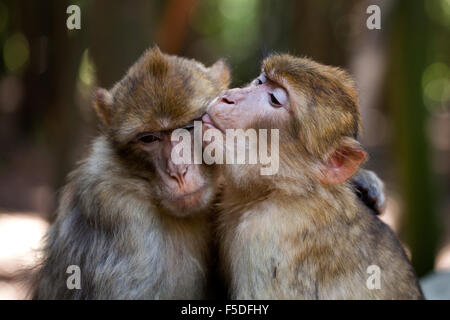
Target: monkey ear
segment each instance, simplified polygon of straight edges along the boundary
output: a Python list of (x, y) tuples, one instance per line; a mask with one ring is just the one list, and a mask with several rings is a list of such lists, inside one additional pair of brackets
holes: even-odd
[(343, 182), (351, 177), (358, 169), (361, 164), (366, 158), (367, 154), (357, 142), (352, 139), (348, 139), (331, 154), (326, 163), (321, 170), (321, 174), (319, 178), (322, 183), (329, 184), (337, 184)]
[(93, 102), (93, 106), (96, 112), (96, 113), (103, 125), (107, 126), (110, 124), (111, 116), (111, 110), (113, 103), (113, 97), (106, 89), (100, 88), (96, 91)]
[(231, 80), (231, 70), (227, 63), (222, 59), (220, 59), (214, 63), (210, 68), (209, 66), (209, 74), (218, 85), (221, 90), (225, 90), (229, 87)]

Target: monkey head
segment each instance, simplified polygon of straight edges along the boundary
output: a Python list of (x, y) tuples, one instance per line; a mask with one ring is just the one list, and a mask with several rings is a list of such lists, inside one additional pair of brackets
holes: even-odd
[(203, 210), (209, 206), (215, 194), (213, 181), (214, 173), (209, 167), (192, 164), (176, 164), (172, 161), (171, 152), (176, 143), (171, 141), (171, 132), (178, 128), (185, 128), (192, 131), (192, 122), (203, 114), (211, 100), (229, 86), (230, 70), (221, 59), (209, 68), (196, 61), (164, 54), (157, 47), (147, 51), (129, 70), (125, 77), (110, 90), (97, 89), (93, 105), (101, 123), (101, 129), (112, 147), (123, 171), (131, 178), (145, 181), (148, 186), (147, 194), (161, 210), (177, 216), (187, 216)]
[[(273, 187), (279, 188), (287, 181), (303, 181), (307, 183), (319, 182), (323, 184), (332, 185), (345, 181), (355, 172), (366, 155), (355, 139), (360, 126), (360, 117), (356, 92), (353, 80), (346, 72), (338, 68), (323, 65), (305, 58), (299, 58), (284, 54), (273, 54), (263, 61), (261, 74), (246, 87), (224, 91), (210, 104), (205, 121), (223, 131), (227, 129), (261, 129), (279, 129), (279, 148), (280, 168), (278, 173), (270, 178)], [(259, 181), (265, 177), (258, 177)]]

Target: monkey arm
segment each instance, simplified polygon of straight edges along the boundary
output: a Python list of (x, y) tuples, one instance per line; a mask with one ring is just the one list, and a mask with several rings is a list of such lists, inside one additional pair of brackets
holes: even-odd
[(380, 178), (372, 171), (364, 169), (359, 169), (351, 179), (351, 183), (355, 186), (355, 192), (363, 203), (371, 209), (378, 215), (384, 211), (386, 204), (386, 198), (384, 192), (384, 185)]

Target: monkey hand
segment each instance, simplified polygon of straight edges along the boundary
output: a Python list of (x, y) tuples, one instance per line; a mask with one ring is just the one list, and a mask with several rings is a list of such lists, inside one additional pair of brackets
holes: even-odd
[(351, 180), (356, 189), (355, 190), (359, 198), (370, 208), (378, 215), (384, 211), (386, 204), (386, 198), (384, 192), (384, 184), (376, 174), (372, 171), (361, 169), (354, 175)]

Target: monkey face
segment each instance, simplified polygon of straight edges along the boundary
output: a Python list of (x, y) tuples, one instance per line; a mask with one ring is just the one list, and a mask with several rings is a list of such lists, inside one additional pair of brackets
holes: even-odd
[[(179, 217), (191, 215), (206, 211), (212, 203), (216, 194), (215, 185), (216, 176), (214, 170), (206, 165), (194, 164), (193, 158), (188, 164), (177, 164), (173, 157), (174, 148), (183, 141), (172, 141), (172, 134), (175, 129), (152, 131), (145, 130), (137, 132), (131, 140), (125, 143), (119, 142), (113, 142), (119, 159), (130, 175), (145, 181), (148, 185), (147, 193), (158, 207), (165, 212)], [(194, 143), (193, 132), (193, 121), (182, 127), (187, 130), (191, 136), (192, 145)]]
[(219, 129), (223, 131), (227, 129), (247, 129), (252, 128), (256, 129), (261, 128), (261, 121), (266, 123), (265, 129), (273, 126), (269, 124), (281, 123), (289, 119), (289, 113), (290, 105), (287, 90), (280, 85), (268, 79), (264, 72), (257, 78), (250, 85), (244, 88), (237, 88), (225, 91), (210, 104), (207, 112), (209, 119), (205, 116), (205, 122), (208, 123), (208, 121)]
[(228, 87), (230, 71), (224, 62), (220, 60), (208, 68), (196, 61), (164, 54), (156, 48), (148, 51), (131, 67), (126, 76), (109, 91), (102, 89), (98, 89), (94, 106), (101, 121), (103, 130), (115, 149), (124, 169), (130, 176), (148, 182), (148, 194), (162, 210), (176, 216), (187, 216), (207, 209), (214, 199), (215, 191), (214, 174), (211, 168), (196, 164), (175, 164), (172, 160), (172, 151), (178, 142), (171, 142), (171, 135), (174, 129), (186, 126), (190, 130), (190, 122), (202, 115), (210, 101), (222, 90)]
[[(194, 164), (193, 156), (189, 164), (178, 164), (174, 162), (172, 153), (177, 144), (182, 142), (175, 141), (171, 141), (172, 130), (162, 132), (142, 133), (138, 135), (135, 142), (134, 151), (136, 155), (134, 162), (143, 162), (147, 168), (140, 171), (140, 175), (148, 180), (152, 185), (152, 195), (160, 206), (172, 214), (178, 216), (185, 216), (206, 210), (211, 204), (216, 193), (215, 186), (215, 171), (208, 167), (198, 164)], [(194, 140), (193, 137), (193, 125), (189, 124), (183, 128), (190, 131), (192, 144)]]
[(206, 125), (216, 127), (223, 132), (227, 129), (278, 129), (280, 137), (280, 170), (282, 174), (304, 176), (314, 180), (318, 179), (324, 183), (340, 183), (349, 178), (356, 170), (365, 157), (365, 153), (354, 138), (358, 130), (360, 120), (357, 105), (357, 95), (350, 76), (340, 69), (322, 65), (307, 59), (293, 57), (288, 55), (272, 55), (263, 62), (263, 72), (249, 86), (225, 91), (211, 103), (203, 120)]

